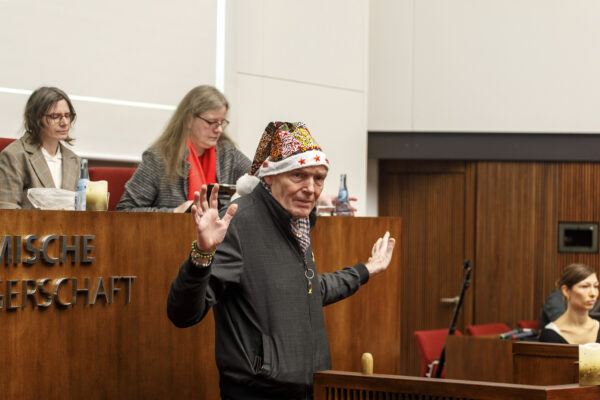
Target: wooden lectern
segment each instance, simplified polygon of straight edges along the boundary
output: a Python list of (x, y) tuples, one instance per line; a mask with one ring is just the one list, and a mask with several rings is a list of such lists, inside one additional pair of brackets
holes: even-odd
[[(183, 398), (215, 399), (219, 398), (218, 375), (214, 359), (214, 324), (212, 314), (193, 327), (182, 329), (175, 328), (166, 316), (166, 301), (170, 285), (184, 259), (189, 255), (194, 229), (190, 216), (178, 214), (11, 210), (0, 210), (0, 243), (5, 246), (0, 264), (0, 350), (3, 372), (0, 376), (0, 394), (5, 399), (33, 399), (41, 396), (45, 399), (160, 399)], [(334, 367), (358, 370), (361, 352), (370, 351), (387, 368), (394, 368), (400, 350), (398, 337), (400, 316), (398, 294), (400, 245), (388, 271), (374, 279), (354, 296), (326, 309), (326, 321), (330, 339)], [(368, 259), (373, 242), (387, 230), (400, 241), (400, 220), (396, 218), (320, 217), (312, 237), (315, 257), (321, 273)]]

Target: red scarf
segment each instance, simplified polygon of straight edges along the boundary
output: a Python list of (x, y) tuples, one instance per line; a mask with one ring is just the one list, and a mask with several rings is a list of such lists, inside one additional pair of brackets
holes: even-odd
[(190, 151), (187, 160), (191, 165), (188, 180), (188, 200), (193, 200), (195, 191), (200, 191), (202, 185), (207, 185), (211, 183), (216, 183), (216, 151), (214, 146), (206, 151), (199, 157), (197, 155), (191, 140), (188, 140), (187, 146)]

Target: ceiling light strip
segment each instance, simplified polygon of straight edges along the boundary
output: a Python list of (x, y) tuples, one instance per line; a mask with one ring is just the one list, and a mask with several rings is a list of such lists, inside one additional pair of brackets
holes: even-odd
[[(151, 109), (169, 110), (170, 111), (175, 110), (176, 106), (151, 103), (122, 100), (88, 96), (73, 95), (69, 95), (70, 99), (78, 101), (106, 104), (125, 106), (132, 107)], [(29, 95), (34, 91), (30, 90), (0, 87), (0, 93), (4, 93), (24, 95)]]

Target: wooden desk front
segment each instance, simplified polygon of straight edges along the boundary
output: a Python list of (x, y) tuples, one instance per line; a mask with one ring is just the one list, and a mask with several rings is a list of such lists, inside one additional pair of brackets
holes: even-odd
[(542, 386), (488, 382), (427, 378), (405, 376), (376, 374), (371, 376), (338, 371), (325, 371), (315, 374), (314, 400), (392, 399), (462, 400), (466, 399), (477, 400), (520, 400), (543, 399), (580, 400), (595, 400), (600, 398), (600, 386), (581, 386), (574, 384), (566, 385)]
[[(7, 256), (0, 263), (0, 294), (3, 300), (0, 312), (0, 354), (2, 358), (2, 373), (0, 377), (0, 394), (5, 399), (30, 399), (40, 397), (47, 399), (154, 399), (187, 398), (218, 399), (218, 376), (214, 359), (214, 322), (211, 316), (191, 328), (179, 329), (171, 324), (166, 315), (166, 300), (171, 282), (177, 273), (181, 261), (187, 257), (195, 232), (190, 216), (153, 213), (135, 213), (2, 210), (0, 214), (0, 246), (7, 234), (14, 241), (32, 234), (40, 237), (32, 244), (39, 248), (44, 235), (66, 235), (67, 245), (72, 245), (73, 235), (94, 235), (89, 244), (95, 248), (87, 254), (95, 259), (92, 263), (72, 262), (72, 257), (61, 263), (39, 261), (29, 265), (22, 262), (32, 255), (21, 248), (21, 262), (14, 263), (18, 255), (13, 251), (13, 261), (7, 264)], [(341, 303), (329, 311), (326, 317), (334, 364), (347, 368), (346, 351), (339, 348), (351, 341), (357, 352), (373, 350), (379, 357), (381, 365), (395, 365), (398, 352), (399, 302), (382, 303), (397, 295), (400, 256), (396, 255), (386, 279), (377, 277), (354, 296), (363, 306), (351, 309)], [(320, 218), (313, 236), (317, 264), (323, 272), (366, 259), (370, 253), (371, 239), (389, 230), (400, 240), (400, 219), (394, 218)], [(77, 303), (66, 306), (51, 305), (45, 308), (33, 305), (33, 295), (26, 297), (27, 306), (21, 308), (23, 281), (30, 281), (29, 291), (41, 278), (48, 278), (45, 288), (51, 291), (59, 278), (77, 278), (80, 289), (90, 277), (91, 292), (98, 293), (96, 304), (86, 304), (85, 294), (76, 295)], [(73, 300), (71, 280), (63, 280), (59, 286), (59, 300), (65, 304)], [(49, 258), (60, 258), (59, 238), (47, 242)], [(363, 337), (354, 331), (362, 329), (361, 323), (380, 327)], [(381, 319), (396, 325), (394, 329), (379, 326)], [(131, 282), (129, 303), (127, 299), (127, 282)], [(37, 293), (38, 300), (43, 303), (44, 297)], [(8, 296), (13, 310), (8, 310)], [(101, 277), (101, 287), (95, 288)]]
[(511, 383), (514, 381), (513, 376), (513, 356), (512, 341), (506, 341), (500, 340), (495, 337), (475, 336), (448, 336), (446, 343), (446, 364), (445, 377), (452, 379)]
[(578, 346), (532, 342), (508, 341), (491, 337), (453, 336), (447, 339), (447, 361), (446, 374), (447, 378), (495, 382), (504, 382), (534, 385), (552, 385), (578, 383)]
[(572, 345), (543, 343), (513, 342), (513, 351), (514, 382), (538, 385), (560, 384), (579, 383), (579, 378), (578, 364), (579, 358), (579, 349), (577, 345)]

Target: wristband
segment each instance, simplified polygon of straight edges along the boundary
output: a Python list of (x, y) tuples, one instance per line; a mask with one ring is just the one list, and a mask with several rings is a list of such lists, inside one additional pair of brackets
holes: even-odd
[(191, 261), (195, 266), (202, 267), (207, 267), (211, 265), (214, 256), (216, 252), (216, 248), (209, 252), (205, 252), (199, 249), (196, 240), (192, 243), (190, 257), (191, 257)]

